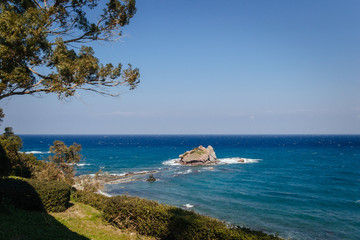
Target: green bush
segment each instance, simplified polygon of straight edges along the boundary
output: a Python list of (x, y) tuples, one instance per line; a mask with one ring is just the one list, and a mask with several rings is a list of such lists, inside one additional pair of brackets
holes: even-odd
[(129, 228), (138, 232), (143, 235), (148, 235), (163, 238), (168, 234), (168, 227), (170, 219), (170, 215), (168, 211), (169, 206), (162, 205), (154, 201), (147, 200), (134, 197), (122, 196), (111, 197), (104, 210), (104, 216), (105, 220), (115, 225), (120, 228)]
[(83, 191), (78, 190), (78, 191), (73, 192), (71, 198), (75, 201), (90, 205), (91, 206), (99, 210), (103, 211), (106, 207), (108, 203), (107, 203), (110, 199), (110, 198), (103, 195), (91, 192)]
[(27, 180), (35, 189), (39, 195), (43, 205), (46, 210), (52, 212), (58, 212), (65, 211), (69, 205), (71, 189), (71, 186), (63, 182), (55, 181), (48, 181), (46, 182), (33, 179)]
[(105, 196), (88, 192), (78, 191), (73, 196), (74, 200), (91, 205), (103, 211), (103, 216), (106, 221), (122, 229), (125, 228), (135, 230), (139, 233), (145, 235), (153, 236), (160, 239), (177, 239), (181, 240), (194, 239), (227, 239), (231, 240), (248, 239), (260, 239), (269, 240), (280, 239), (274, 236), (258, 231), (254, 231), (246, 228), (236, 227), (229, 227), (224, 223), (216, 219), (201, 215), (191, 211), (187, 211), (179, 208), (157, 203), (157, 202), (135, 197), (123, 196), (117, 196), (109, 198)]
[(19, 208), (30, 210), (36, 210), (40, 211), (44, 210), (54, 212), (60, 212), (66, 210), (69, 203), (71, 186), (62, 182), (48, 181), (46, 182), (33, 179), (11, 178), (0, 178), (0, 197), (1, 201), (8, 201), (12, 204)]
[(0, 198), (1, 202), (6, 202), (10, 203), (18, 208), (29, 210), (36, 210), (40, 211), (44, 209), (42, 202), (38, 194), (34, 188), (26, 181), (22, 179), (14, 178), (0, 178)]

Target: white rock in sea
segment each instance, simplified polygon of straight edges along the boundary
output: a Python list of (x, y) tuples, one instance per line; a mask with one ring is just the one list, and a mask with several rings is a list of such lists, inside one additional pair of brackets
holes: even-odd
[(190, 151), (188, 151), (183, 154), (179, 155), (180, 159), (179, 163), (182, 165), (213, 165), (219, 163), (219, 160), (218, 160), (214, 151), (213, 147), (209, 145), (207, 148), (200, 146)]

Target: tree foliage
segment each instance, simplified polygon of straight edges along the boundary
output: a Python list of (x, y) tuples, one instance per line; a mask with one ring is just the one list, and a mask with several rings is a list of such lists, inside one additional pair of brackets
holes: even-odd
[(20, 151), (22, 147), (22, 141), (20, 137), (14, 134), (12, 127), (7, 127), (2, 135), (0, 135), (0, 176), (18, 176), (28, 178), (36, 178), (41, 180), (56, 181), (63, 181), (72, 185), (75, 174), (75, 166), (82, 159), (82, 155), (80, 153), (81, 149), (81, 145), (75, 143), (67, 147), (64, 142), (58, 140), (53, 143), (49, 150), (52, 155), (40, 162), (33, 154), (27, 154)]
[(106, 1), (94, 0), (9, 0), (0, 2), (0, 100), (9, 96), (39, 93), (56, 93), (60, 98), (73, 96), (76, 91), (80, 89), (108, 95), (118, 95), (111, 90), (112, 87), (127, 85), (132, 90), (138, 85), (140, 76), (139, 70), (130, 65), (124, 69), (121, 64), (115, 66), (110, 63), (102, 64), (94, 55), (93, 48), (84, 44), (96, 41), (107, 41), (114, 40), (120, 36), (122, 27), (128, 24), (136, 12), (135, 0), (110, 0)]
[(50, 152), (54, 155), (48, 157), (48, 162), (45, 166), (43, 170), (36, 177), (42, 179), (55, 180), (59, 180), (64, 181), (68, 183), (73, 183), (73, 178), (75, 174), (74, 168), (78, 162), (82, 159), (82, 155), (80, 153), (81, 149), (81, 145), (74, 143), (70, 146), (66, 146), (64, 142), (56, 140), (50, 148)]
[(18, 153), (22, 146), (22, 142), (20, 138), (14, 134), (12, 128), (8, 127), (4, 129), (6, 130), (5, 131), (0, 137), (0, 175), (9, 175), (13, 172), (17, 165), (19, 165), (19, 153)]
[(14, 134), (12, 127), (7, 127), (2, 135), (0, 135), (0, 176), (6, 176), (10, 175), (23, 177), (30, 178), (33, 174), (38, 165), (41, 165), (33, 154), (29, 154), (21, 153), (20, 151), (22, 147), (22, 141), (20, 137)]

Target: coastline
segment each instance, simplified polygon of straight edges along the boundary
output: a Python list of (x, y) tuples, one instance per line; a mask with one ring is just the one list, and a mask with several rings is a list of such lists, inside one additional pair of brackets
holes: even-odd
[(143, 179), (136, 176), (141, 176), (153, 174), (159, 172), (156, 170), (152, 170), (152, 171), (130, 172), (122, 174), (112, 174), (108, 172), (103, 173), (89, 174), (79, 175), (74, 178), (75, 182), (72, 186), (78, 190), (87, 190), (87, 188), (91, 188), (92, 191), (107, 196), (111, 196), (111, 195), (103, 191), (106, 184), (114, 184), (127, 183), (135, 181), (139, 181)]
[[(145, 179), (138, 176), (149, 175), (148, 179), (153, 178), (152, 174), (159, 171), (152, 171), (132, 172), (125, 174), (118, 175), (109, 173), (97, 174), (89, 174), (76, 177), (76, 183), (72, 186), (79, 190), (75, 195), (76, 202), (83, 203), (96, 208), (101, 211), (106, 208), (106, 202), (112, 201), (116, 203), (111, 208), (110, 212), (120, 212), (111, 217), (107, 216), (108, 221), (116, 221), (115, 226), (121, 229), (125, 226), (123, 220), (115, 220), (122, 216), (129, 214), (136, 220), (129, 225), (131, 230), (135, 230), (140, 234), (158, 237), (159, 232), (149, 234), (138, 228), (138, 223), (149, 222), (148, 224), (156, 226), (166, 224), (160, 228), (163, 230), (169, 228), (170, 234), (179, 235), (185, 239), (192, 239), (193, 235), (203, 235), (207, 238), (211, 235), (216, 239), (228, 239), (231, 235), (231, 239), (241, 239), (250, 237), (250, 239), (263, 239), (280, 240), (285, 238), (280, 237), (278, 233), (233, 224), (233, 223), (191, 210), (195, 205), (187, 204), (177, 207), (171, 204), (164, 204), (160, 202), (137, 196), (117, 195), (114, 196), (103, 191), (105, 185), (112, 184), (127, 183)], [(85, 191), (85, 187), (80, 184), (91, 184), (95, 187), (93, 192)], [(186, 232), (193, 227), (201, 233), (196, 233), (191, 230), (187, 234)], [(146, 209), (146, 216), (141, 215), (137, 215)], [(179, 226), (172, 223), (168, 225), (168, 221), (178, 223), (182, 222)], [(184, 225), (186, 229), (182, 229), (180, 225)], [(110, 211), (108, 207), (105, 215)], [(163, 216), (159, 219), (157, 219), (159, 215)], [(173, 230), (171, 226), (176, 226)], [(120, 214), (123, 210), (124, 213)]]
[[(138, 181), (144, 181), (144, 178), (147, 178), (153, 174), (160, 172), (156, 170), (152, 170), (150, 171), (130, 172), (122, 174), (112, 174), (108, 172), (103, 173), (91, 174), (86, 174), (74, 177), (75, 183), (71, 186), (78, 190), (83, 191), (89, 190), (90, 186), (90, 192), (94, 193), (99, 194), (106, 197), (112, 197), (117, 195), (112, 195), (103, 190), (107, 185), (127, 183)], [(195, 213), (201, 215), (205, 217), (214, 219), (217, 221), (223, 222), (229, 229), (235, 229), (240, 228), (247, 229), (251, 232), (261, 232), (267, 235), (272, 236), (276, 236), (277, 239), (285, 239), (277, 235), (277, 233), (266, 231), (262, 229), (254, 229), (254, 228), (236, 225), (232, 223), (225, 220), (221, 220), (215, 217), (204, 215), (193, 210), (194, 205), (188, 203), (179, 207), (173, 205), (163, 204), (162, 205), (181, 209)], [(154, 201), (149, 199), (136, 196), (131, 196), (139, 199), (143, 199), (146, 201)], [(156, 201), (158, 204), (162, 204)]]

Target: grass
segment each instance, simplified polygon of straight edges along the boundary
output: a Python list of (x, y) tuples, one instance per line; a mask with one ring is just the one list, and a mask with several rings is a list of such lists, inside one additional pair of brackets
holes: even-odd
[(101, 212), (90, 206), (80, 203), (74, 203), (74, 205), (64, 212), (60, 213), (52, 213), (50, 214), (61, 223), (67, 227), (71, 230), (80, 234), (88, 238), (96, 240), (116, 240), (139, 239), (154, 239), (148, 237), (140, 236), (136, 233), (119, 229), (106, 223), (101, 217)]
[(45, 240), (56, 239), (63, 240), (67, 239), (80, 240), (86, 240), (89, 239), (81, 235), (70, 230), (60, 223), (53, 217), (45, 212), (33, 211), (22, 210), (16, 208), (11, 205), (8, 205), (4, 208), (3, 206), (0, 210), (0, 240)]
[(125, 230), (121, 230), (104, 222), (100, 216), (101, 213), (97, 210), (87, 205), (79, 203), (74, 203), (67, 211), (60, 213), (52, 213), (29, 211), (18, 209), (9, 205), (0, 209), (0, 240), (45, 240), (49, 239), (66, 240), (70, 239), (75, 240), (86, 240), (90, 239), (95, 240), (119, 240), (142, 239), (152, 239), (154, 238), (144, 237), (132, 232)]

